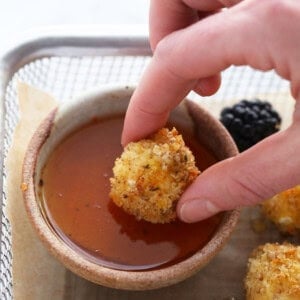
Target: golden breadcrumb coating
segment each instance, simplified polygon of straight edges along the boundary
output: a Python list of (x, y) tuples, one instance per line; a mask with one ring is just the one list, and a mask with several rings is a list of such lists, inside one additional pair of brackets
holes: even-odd
[(113, 170), (114, 177), (110, 179), (111, 185), (111, 189), (110, 196), (116, 205), (123, 208), (128, 213), (134, 215), (138, 219), (142, 219), (154, 223), (166, 223), (175, 220), (176, 216), (176, 204), (183, 192), (187, 187), (197, 176), (200, 172), (195, 165), (195, 160), (191, 151), (186, 147), (182, 137), (175, 128), (171, 129), (163, 128), (148, 139), (130, 143), (126, 146), (120, 158), (117, 158)]
[(262, 203), (262, 209), (264, 213), (271, 221), (275, 223), (281, 232), (292, 234), (299, 232), (300, 228), (300, 185), (280, 193)]
[(300, 299), (300, 247), (288, 243), (282, 245), (270, 243), (263, 245), (254, 250), (248, 262), (248, 272), (245, 281), (246, 295), (247, 295), (246, 299), (251, 300), (272, 300), (276, 299), (285, 300), (293, 300)]

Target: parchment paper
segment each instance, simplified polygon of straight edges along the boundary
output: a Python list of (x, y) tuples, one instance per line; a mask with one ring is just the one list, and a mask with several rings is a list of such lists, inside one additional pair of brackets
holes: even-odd
[[(99, 286), (78, 277), (67, 270), (50, 255), (38, 239), (29, 222), (24, 207), (20, 187), (22, 162), (27, 145), (34, 131), (40, 122), (55, 105), (55, 100), (50, 96), (24, 84), (19, 84), (20, 121), (15, 131), (12, 147), (6, 162), (6, 168), (8, 172), (7, 188), (8, 204), (7, 211), (12, 228), (13, 281), (13, 292), (15, 300), (23, 299), (37, 300), (44, 299), (59, 300), (66, 299), (83, 300), (97, 299), (106, 300), (170, 299), (174, 300), (189, 299), (203, 299), (207, 300), (214, 299), (244, 299), (243, 280), (245, 275), (248, 256), (255, 247), (266, 242), (284, 241), (288, 239), (299, 244), (299, 237), (290, 238), (280, 235), (276, 229), (261, 217), (258, 208), (248, 208), (243, 210), (238, 226), (229, 242), (213, 261), (196, 275), (189, 279), (176, 285), (157, 290), (141, 292), (121, 291)], [(275, 108), (281, 112), (285, 128), (290, 124), (294, 102), (288, 95), (285, 102), (277, 104)], [(213, 111), (219, 113), (221, 104), (208, 104), (210, 111), (213, 105)], [(264, 99), (269, 100), (265, 94)]]
[(37, 238), (28, 220), (23, 203), (21, 191), (21, 174), (23, 158), (29, 141), (33, 133), (37, 126), (50, 110), (56, 106), (55, 100), (50, 96), (19, 82), (18, 88), (20, 116), (20, 120), (15, 130), (13, 142), (6, 161), (6, 169), (8, 170), (7, 187), (8, 206), (7, 211), (11, 225), (12, 235), (12, 243), (13, 265), (12, 269), (13, 275), (13, 291), (14, 299), (58, 299), (63, 293), (64, 275), (65, 271), (63, 267), (51, 257)]

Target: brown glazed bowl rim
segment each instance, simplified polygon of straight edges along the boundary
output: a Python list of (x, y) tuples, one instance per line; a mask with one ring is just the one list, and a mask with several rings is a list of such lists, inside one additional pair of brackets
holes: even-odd
[[(35, 178), (37, 170), (37, 163), (41, 149), (53, 131), (57, 120), (63, 118), (66, 113), (76, 112), (83, 103), (96, 102), (100, 99), (108, 98), (113, 99), (124, 96), (130, 97), (135, 87), (117, 85), (115, 86), (105, 86), (94, 91), (82, 95), (76, 98), (73, 104), (66, 108), (61, 108), (55, 109), (44, 119), (35, 132), (28, 146), (23, 163), (22, 181), (25, 185), (27, 189), (23, 191), (23, 196), (27, 213), (32, 224), (36, 232), (48, 250), (66, 267), (78, 275), (95, 283), (114, 288), (132, 290), (148, 290), (162, 287), (177, 283), (193, 275), (209, 262), (222, 248), (228, 240), (237, 223), (239, 216), (239, 210), (228, 211), (224, 213), (224, 217), (221, 224), (212, 238), (204, 247), (193, 255), (182, 261), (173, 265), (160, 269), (144, 271), (127, 271), (112, 269), (93, 263), (70, 247), (57, 236), (47, 223), (41, 209), (36, 194), (36, 185)], [(221, 123), (205, 110), (194, 103), (191, 104), (192, 109), (199, 109), (199, 115), (207, 124), (213, 128), (213, 132), (219, 135), (225, 144), (226, 154), (227, 157), (233, 156), (238, 153), (237, 149), (231, 137)], [(186, 104), (193, 101), (185, 100)]]

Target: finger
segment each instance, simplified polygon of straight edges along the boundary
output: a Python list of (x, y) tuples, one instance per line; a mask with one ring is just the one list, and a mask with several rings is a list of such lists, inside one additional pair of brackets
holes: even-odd
[(200, 79), (193, 88), (193, 90), (197, 93), (202, 96), (209, 96), (214, 94), (219, 88), (221, 84), (221, 75), (219, 74), (206, 78)]
[(300, 158), (298, 154), (300, 143), (298, 138), (299, 124), (297, 124), (285, 131), (272, 136), (234, 158), (220, 162), (202, 173), (192, 185), (187, 190), (182, 197), (178, 204), (177, 211), (180, 218), (186, 222), (195, 222), (206, 218), (221, 211), (234, 209), (239, 206), (246, 206), (255, 204), (270, 197), (283, 190), (285, 190), (299, 184), (300, 172)]
[[(161, 41), (136, 90), (132, 97), (126, 114), (122, 138), (123, 146), (131, 141), (140, 139), (152, 133), (164, 125), (170, 110), (178, 104), (196, 84), (199, 78), (208, 78), (217, 74), (232, 64), (248, 64), (264, 70), (272, 68), (271, 61), (265, 45), (265, 32), (258, 26), (254, 27), (259, 21), (258, 17), (253, 13), (253, 7), (260, 9), (260, 2), (249, 1), (252, 5), (241, 5), (245, 2), (230, 9), (204, 19), (186, 29), (181, 30), (168, 36)], [(255, 54), (257, 60), (252, 60)]]
[(197, 21), (199, 18), (196, 11), (192, 8), (187, 6), (180, 0), (167, 0), (163, 1), (159, 0), (152, 0), (150, 5), (149, 24), (150, 44), (153, 51), (156, 47), (157, 43), (164, 37), (169, 34), (177, 30), (184, 28)]
[(219, 2), (220, 2), (226, 7), (230, 7), (239, 3), (240, 2), (242, 1), (240, 0), (219, 0)]
[(186, 27), (190, 25), (199, 20), (199, 16), (198, 11), (204, 11), (206, 12), (213, 11), (222, 7), (224, 5), (217, 0), (199, 0), (193, 1), (189, 0), (185, 1), (179, 0), (152, 0), (150, 6), (149, 26), (150, 30), (150, 42), (152, 50), (154, 50), (157, 44), (162, 38), (171, 33), (175, 31)]
[(125, 146), (129, 142), (138, 140), (154, 132), (159, 128), (163, 127), (168, 118), (170, 110), (178, 104), (192, 89), (196, 84), (196, 80), (188, 80), (174, 74), (167, 68), (162, 67), (160, 61), (157, 61), (155, 56), (146, 70), (140, 83), (132, 96), (126, 113), (122, 137), (122, 145)]

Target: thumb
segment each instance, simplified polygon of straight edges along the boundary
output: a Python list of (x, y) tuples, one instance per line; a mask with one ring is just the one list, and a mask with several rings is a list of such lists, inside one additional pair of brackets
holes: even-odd
[(254, 205), (272, 196), (281, 191), (292, 187), (299, 184), (300, 172), (300, 158), (298, 154), (300, 143), (297, 137), (299, 130), (299, 124), (294, 124), (293, 126), (282, 132), (276, 134), (266, 139), (255, 146), (233, 158), (228, 159), (216, 164), (203, 172), (191, 186), (186, 191), (182, 196), (177, 207), (177, 211), (179, 218), (186, 222), (195, 222), (204, 219), (221, 211), (234, 209), (238, 207)]

